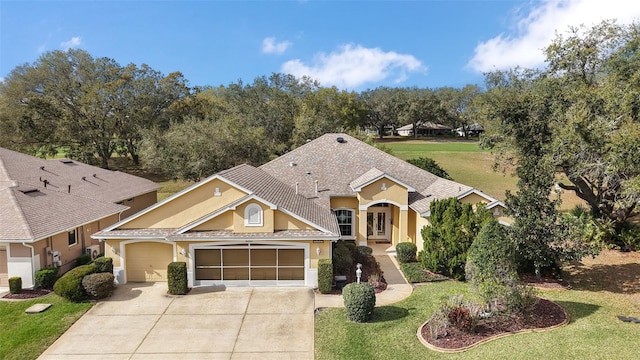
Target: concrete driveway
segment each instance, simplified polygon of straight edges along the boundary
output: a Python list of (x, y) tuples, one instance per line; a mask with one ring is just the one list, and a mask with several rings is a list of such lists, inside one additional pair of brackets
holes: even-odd
[(145, 283), (119, 285), (113, 296), (96, 304), (50, 347), (38, 358), (43, 360), (60, 359), (292, 359), (314, 359), (314, 295), (310, 288), (195, 288), (187, 296), (168, 296), (166, 283), (146, 284)]

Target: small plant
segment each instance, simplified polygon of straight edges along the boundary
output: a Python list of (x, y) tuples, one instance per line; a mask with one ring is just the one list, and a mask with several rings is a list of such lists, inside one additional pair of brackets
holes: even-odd
[(187, 267), (186, 262), (171, 262), (168, 266), (167, 273), (169, 293), (173, 295), (183, 295), (187, 294), (188, 290), (187, 271)]
[(18, 276), (13, 276), (8, 279), (9, 285), (9, 290), (11, 294), (17, 294), (21, 293), (22, 289), (22, 278)]
[(450, 324), (454, 327), (462, 331), (467, 332), (472, 332), (475, 327), (474, 321), (473, 321), (468, 308), (462, 307), (456, 307), (447, 314), (448, 319)]
[(425, 270), (420, 262), (414, 262), (410, 263), (406, 263), (399, 265), (405, 277), (409, 283), (416, 283), (433, 282), (447, 280), (445, 276), (440, 275), (431, 273), (426, 271)]
[(357, 322), (365, 322), (371, 319), (375, 305), (376, 299), (374, 287), (370, 284), (366, 283), (349, 283), (343, 289), (343, 299), (347, 317), (350, 321)]
[(75, 265), (76, 267), (88, 264), (91, 262), (91, 256), (87, 254), (83, 254), (81, 255), (75, 259)]
[(96, 265), (96, 272), (99, 273), (113, 273), (113, 259), (108, 257), (99, 257), (94, 260), (94, 264)]
[(114, 275), (111, 273), (101, 272), (103, 273), (95, 273), (87, 275), (82, 279), (82, 285), (87, 294), (91, 296), (96, 299), (100, 299), (108, 297), (112, 294), (115, 288), (114, 279)]
[(85, 264), (77, 267), (67, 272), (56, 281), (53, 288), (55, 293), (73, 302), (80, 302), (86, 299), (87, 294), (82, 284), (84, 277), (95, 272), (95, 264)]
[(504, 299), (507, 310), (511, 312), (516, 312), (527, 316), (532, 312), (539, 299), (537, 291), (534, 287), (524, 284), (519, 284), (511, 287), (506, 293)]
[(417, 248), (415, 244), (408, 242), (404, 242), (396, 245), (396, 252), (398, 260), (401, 264), (405, 263), (416, 262), (416, 256)]
[(332, 285), (333, 281), (333, 265), (331, 259), (319, 259), (318, 264), (318, 291), (323, 294), (327, 294), (331, 292)]
[(35, 281), (36, 287), (39, 287), (47, 289), (52, 289), (57, 279), (59, 271), (58, 267), (47, 267), (36, 271), (35, 276)]

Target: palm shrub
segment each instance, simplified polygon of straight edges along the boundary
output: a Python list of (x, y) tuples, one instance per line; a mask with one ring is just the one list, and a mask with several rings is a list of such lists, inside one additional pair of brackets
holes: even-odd
[(64, 298), (73, 302), (81, 302), (87, 298), (87, 293), (82, 285), (82, 281), (85, 276), (95, 273), (96, 268), (94, 264), (85, 264), (77, 267), (69, 271), (60, 277), (55, 283), (53, 288), (55, 293)]
[(59, 273), (59, 269), (56, 267), (47, 267), (36, 271), (35, 276), (35, 282), (36, 286), (42, 288), (49, 289), (53, 288)]
[(22, 289), (22, 278), (18, 276), (13, 276), (8, 279), (9, 285), (9, 290), (11, 294), (17, 294), (21, 293)]
[(187, 294), (188, 290), (187, 271), (187, 267), (186, 262), (171, 262), (168, 266), (168, 273), (167, 273), (169, 293), (173, 295), (183, 295)]
[(375, 305), (376, 299), (374, 287), (368, 283), (349, 283), (343, 289), (343, 300), (346, 312), (346, 315), (349, 320), (355, 322), (365, 322), (371, 319)]
[(87, 294), (96, 299), (100, 299), (108, 297), (112, 294), (115, 288), (114, 279), (115, 279), (112, 273), (103, 272), (86, 275), (82, 280), (82, 285)]
[(415, 244), (408, 242), (403, 242), (396, 245), (396, 252), (398, 260), (401, 264), (405, 263), (416, 262), (416, 256), (417, 248)]
[(323, 294), (327, 294), (331, 292), (332, 285), (333, 281), (333, 265), (331, 259), (319, 259), (318, 264), (318, 290)]

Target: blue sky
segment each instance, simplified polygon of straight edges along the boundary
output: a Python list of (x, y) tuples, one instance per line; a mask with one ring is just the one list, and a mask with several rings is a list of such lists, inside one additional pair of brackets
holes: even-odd
[(358, 91), (384, 86), (399, 87), (411, 86), (435, 88), (445, 86), (461, 87), (469, 83), (483, 83), (483, 72), (520, 66), (535, 67), (544, 65), (542, 50), (551, 41), (556, 31), (564, 32), (572, 25), (592, 25), (604, 19), (616, 18), (620, 24), (640, 19), (640, 0), (460, 1), (120, 1), (21, 1), (1, 0), (0, 5), (0, 78), (4, 78), (18, 65), (35, 62), (43, 52), (73, 48), (82, 48), (96, 57), (110, 57), (122, 64), (145, 64), (166, 74), (181, 71), (193, 86), (224, 85), (241, 80), (249, 84), (254, 78), (276, 72), (311, 76), (323, 85)]

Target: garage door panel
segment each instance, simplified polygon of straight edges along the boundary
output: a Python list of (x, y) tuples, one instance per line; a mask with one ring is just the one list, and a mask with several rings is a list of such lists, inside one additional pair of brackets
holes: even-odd
[(304, 280), (304, 268), (279, 268), (278, 271), (278, 279), (281, 280)]
[(167, 267), (169, 263), (173, 261), (173, 247), (169, 244), (150, 242), (148, 243), (134, 243), (126, 246), (127, 270), (127, 281), (137, 282), (167, 281)]
[(279, 249), (278, 260), (279, 260), (278, 265), (281, 266), (304, 266), (304, 249)]
[(224, 269), (223, 267), (223, 279), (226, 280), (249, 280), (249, 269), (248, 267), (242, 268), (229, 268), (225, 267)]
[(202, 266), (221, 266), (221, 249), (198, 249), (195, 253), (196, 263)]
[(276, 249), (251, 249), (251, 266), (276, 266), (276, 260), (277, 256)]
[(254, 280), (272, 280), (276, 279), (276, 268), (251, 268), (251, 279)]
[(196, 268), (196, 279), (201, 280), (220, 280), (221, 278), (221, 269), (219, 268)]
[(223, 249), (223, 266), (246, 266), (249, 262), (249, 249)]

